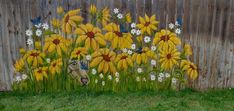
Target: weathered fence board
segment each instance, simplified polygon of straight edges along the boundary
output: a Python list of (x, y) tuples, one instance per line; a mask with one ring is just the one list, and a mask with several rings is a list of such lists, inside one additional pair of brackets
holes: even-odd
[(26, 47), (25, 43), (26, 41), (25, 31), (30, 25), (30, 19), (39, 16), (39, 15), (44, 17), (48, 16), (44, 21), (49, 23), (49, 20), (54, 17), (59, 18), (56, 14), (51, 12), (56, 12), (56, 7), (63, 6), (65, 10), (80, 8), (82, 15), (85, 19), (84, 23), (89, 21), (87, 13), (90, 4), (95, 4), (98, 9), (106, 7), (110, 8), (112, 12), (114, 8), (118, 8), (123, 12), (131, 12), (133, 21), (137, 21), (139, 16), (144, 16), (145, 12), (149, 15), (156, 14), (156, 17), (160, 22), (159, 28), (167, 28), (169, 22), (175, 22), (176, 18), (181, 18), (183, 21), (182, 43), (189, 42), (193, 47), (194, 54), (191, 58), (199, 67), (199, 79), (194, 82), (192, 86), (198, 89), (234, 87), (234, 0), (0, 0), (0, 90), (9, 90), (11, 84), (14, 71), (13, 66), (14, 61), (19, 57), (18, 49), (22, 47)]

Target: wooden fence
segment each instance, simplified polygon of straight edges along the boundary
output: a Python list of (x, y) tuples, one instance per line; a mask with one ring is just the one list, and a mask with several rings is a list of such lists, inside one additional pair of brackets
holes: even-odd
[(144, 13), (150, 14), (156, 14), (157, 18), (160, 22), (160, 27), (167, 27), (169, 22), (173, 22), (178, 18), (183, 18), (183, 34), (182, 38), (183, 42), (189, 42), (193, 47), (194, 54), (191, 59), (199, 66), (199, 79), (193, 83), (193, 87), (200, 89), (234, 87), (234, 13), (234, 0), (0, 0), (0, 89), (10, 89), (10, 83), (11, 85), (14, 70), (13, 65), (14, 61), (18, 58), (19, 54), (18, 49), (21, 47), (25, 47), (25, 31), (28, 27), (30, 23), (30, 19), (39, 16), (45, 16), (53, 12), (46, 20), (49, 21), (52, 17), (56, 17), (55, 13), (57, 6), (63, 6), (66, 10), (78, 8), (82, 8), (82, 15), (87, 22), (88, 20), (86, 13), (90, 4), (96, 4), (97, 8), (109, 7), (112, 11), (115, 7), (123, 11), (129, 11), (133, 16), (133, 20), (137, 21), (139, 15), (144, 15)]

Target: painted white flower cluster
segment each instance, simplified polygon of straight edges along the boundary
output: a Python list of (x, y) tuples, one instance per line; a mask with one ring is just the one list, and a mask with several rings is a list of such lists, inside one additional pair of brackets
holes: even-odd
[(169, 25), (169, 29), (173, 30), (176, 34), (180, 35), (182, 32), (181, 27), (180, 29), (181, 26), (177, 20), (175, 23), (176, 24), (170, 23)]
[(113, 12), (115, 13), (113, 14), (116, 14), (118, 19), (122, 19), (123, 18), (123, 14), (120, 13), (118, 8), (114, 8)]
[(132, 35), (137, 35), (137, 36), (141, 35), (141, 31), (142, 30), (138, 29), (137, 30), (136, 23), (132, 22), (134, 23), (131, 23), (131, 29), (132, 27), (131, 32)]
[(27, 79), (29, 77), (25, 74), (21, 74), (23, 75), (17, 75), (13, 78), (13, 82), (14, 82), (18, 83)]
[[(104, 78), (105, 78), (103, 73), (100, 73), (98, 76), (100, 77), (96, 78), (94, 82), (97, 84), (99, 83), (99, 79), (101, 81), (101, 85), (104, 86), (106, 85), (106, 82)], [(114, 76), (114, 77), (111, 75), (107, 75), (107, 79), (110, 81), (115, 80), (116, 83), (118, 83), (120, 79), (119, 80), (120, 77), (118, 72), (116, 72)], [(97, 70), (96, 69), (92, 69), (91, 72), (94, 76), (95, 75), (97, 74)]]
[(134, 52), (130, 49), (124, 48), (122, 50), (123, 53), (128, 53), (126, 54), (132, 55), (133, 53)]

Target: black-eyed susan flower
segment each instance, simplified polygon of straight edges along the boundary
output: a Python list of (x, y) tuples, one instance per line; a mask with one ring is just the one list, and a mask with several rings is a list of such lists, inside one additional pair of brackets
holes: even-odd
[(179, 64), (178, 61), (180, 58), (180, 52), (177, 52), (179, 51), (175, 48), (167, 48), (169, 49), (160, 50), (160, 58), (159, 62), (161, 63), (161, 67), (166, 70), (168, 70), (172, 69), (174, 65), (178, 65)]
[(153, 45), (159, 45), (157, 46), (161, 49), (166, 48), (166, 49), (170, 47), (171, 48), (173, 48), (177, 45), (181, 44), (181, 40), (178, 38), (177, 38), (176, 34), (171, 32), (168, 30), (166, 30), (162, 29), (161, 31), (155, 34), (155, 37), (153, 41)]
[(33, 73), (37, 81), (40, 81), (44, 79), (44, 78), (48, 78), (47, 71), (48, 73), (48, 68), (46, 67), (41, 67), (34, 69)]
[(59, 74), (61, 72), (61, 68), (63, 64), (62, 59), (60, 58), (51, 62), (49, 68), (51, 70), (49, 70), (52, 75), (57, 74), (55, 73)]
[(99, 72), (107, 73), (109, 69), (110, 71), (113, 75), (116, 71), (116, 69), (113, 63), (115, 59), (116, 55), (115, 52), (108, 50), (110, 49), (105, 48), (103, 49), (101, 49), (96, 51), (92, 54), (92, 58), (93, 58), (90, 64), (90, 67), (94, 67), (98, 65), (98, 72), (101, 73)]
[(17, 60), (15, 64), (14, 65), (15, 71), (18, 72), (22, 72), (24, 69), (25, 64), (23, 59), (22, 58), (18, 60)]
[(117, 56), (115, 61), (117, 64), (117, 68), (120, 70), (125, 69), (123, 70), (127, 70), (129, 65), (130, 66), (132, 67), (133, 66), (133, 62), (131, 56), (130, 57), (127, 53), (123, 53), (118, 55)]
[(156, 15), (152, 15), (150, 18), (146, 13), (144, 18), (140, 16), (139, 19), (140, 24), (137, 24), (137, 27), (141, 29), (141, 33), (145, 33), (146, 31), (149, 35), (158, 28), (157, 27), (157, 26), (159, 22), (157, 21), (156, 20)]
[(140, 49), (139, 47), (135, 53), (133, 53), (132, 58), (132, 60), (136, 61), (137, 64), (146, 63), (147, 63), (148, 59), (148, 58), (152, 58), (155, 59), (156, 58), (156, 54), (147, 47), (143, 47), (142, 49), (140, 46)]
[(109, 23), (111, 24), (106, 25), (104, 29), (108, 32), (105, 34), (105, 38), (110, 41), (111, 41), (111, 47), (114, 48), (119, 48), (121, 49), (126, 48), (130, 48), (133, 42), (132, 37), (131, 39), (131, 34), (129, 33), (124, 33), (120, 31), (120, 26), (113, 23)]
[(186, 72), (189, 76), (190, 78), (194, 80), (195, 79), (198, 77), (198, 71), (197, 66), (193, 63), (189, 61), (185, 60), (182, 60), (181, 63), (182, 70), (186, 71)]
[(192, 55), (192, 49), (190, 45), (189, 44), (185, 44), (184, 47), (184, 51), (185, 55)]
[(55, 34), (51, 35), (52, 36), (46, 38), (45, 40), (45, 44), (43, 49), (44, 51), (48, 51), (50, 53), (54, 52), (55, 50), (60, 57), (62, 55), (62, 51), (66, 52), (67, 50), (67, 46), (65, 45), (67, 41), (66, 39), (61, 36), (57, 34)]
[(32, 67), (37, 67), (39, 65), (43, 64), (43, 59), (45, 56), (45, 54), (40, 52), (40, 51), (35, 50), (31, 50), (29, 51), (24, 55), (23, 59), (27, 61), (28, 64), (34, 66)]
[(80, 60), (82, 58), (80, 57), (85, 57), (85, 56), (87, 53), (87, 49), (84, 47), (80, 47), (76, 48), (72, 51), (71, 56), (72, 59), (76, 59)]
[(56, 29), (60, 27), (61, 25), (60, 20), (58, 19), (53, 18), (51, 21), (51, 23), (54, 29)]
[(130, 13), (127, 13), (125, 16), (126, 21), (125, 19), (126, 23), (131, 23), (132, 21), (132, 19)]
[(97, 10), (96, 6), (92, 4), (89, 9), (89, 13), (94, 16), (95, 14), (96, 16)]
[(84, 42), (86, 49), (92, 48), (93, 49), (98, 49), (99, 47), (99, 45), (106, 45), (106, 41), (104, 40), (104, 36), (102, 34), (100, 29), (96, 27), (95, 27), (91, 24), (87, 24), (85, 25), (81, 24), (75, 31), (75, 33), (79, 35), (79, 36), (76, 41), (77, 44), (78, 42), (78, 44), (84, 41)]
[(63, 32), (67, 33), (71, 33), (72, 31), (72, 27), (77, 27), (77, 23), (81, 23), (79, 22), (83, 21), (83, 18), (77, 14), (81, 13), (80, 12), (80, 9), (75, 9), (77, 10), (72, 10), (66, 13), (63, 18), (62, 23), (62, 28)]
[(104, 27), (107, 23), (108, 22), (110, 21), (110, 12), (108, 8), (104, 8), (99, 15), (98, 20), (98, 21), (102, 23), (102, 24)]

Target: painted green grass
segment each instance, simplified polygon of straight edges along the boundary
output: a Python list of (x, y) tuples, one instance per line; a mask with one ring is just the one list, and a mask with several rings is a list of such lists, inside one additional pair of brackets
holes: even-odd
[(188, 89), (178, 92), (169, 91), (159, 92), (136, 92), (120, 93), (102, 92), (98, 93), (94, 93), (87, 91), (79, 91), (67, 92), (53, 93), (31, 94), (9, 93), (0, 93), (0, 110), (11, 111), (19, 111), (24, 110), (31, 111), (49, 111), (53, 110), (62, 111), (97, 111), (143, 111), (156, 111), (154, 110), (163, 111), (167, 110), (172, 111), (230, 111), (234, 111), (234, 90), (228, 90), (230, 89), (222, 90), (212, 90), (203, 92), (199, 92)]

